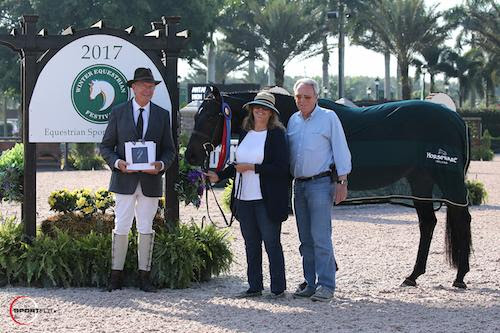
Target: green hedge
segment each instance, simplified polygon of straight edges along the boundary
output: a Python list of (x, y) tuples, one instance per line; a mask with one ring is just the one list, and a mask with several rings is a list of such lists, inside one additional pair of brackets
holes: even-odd
[(459, 109), (458, 112), (463, 117), (481, 117), (481, 120), (483, 132), (487, 129), (493, 137), (500, 137), (500, 111), (496, 111), (493, 109)]
[(17, 143), (14, 147), (3, 152), (0, 156), (0, 200), (21, 202), (23, 198), (24, 156), (23, 158), (24, 151), (23, 144)]
[[(102, 287), (106, 286), (110, 272), (111, 233), (97, 233), (93, 231), (87, 234), (74, 234), (59, 230), (50, 234), (40, 234), (31, 245), (22, 241), (22, 227), (12, 219), (5, 219), (0, 214), (0, 286), (6, 285), (48, 287)], [(190, 286), (192, 282), (207, 280), (212, 275), (228, 271), (233, 258), (228, 237), (228, 230), (220, 230), (212, 226), (203, 227), (181, 224), (172, 232), (167, 232), (164, 228), (156, 232), (155, 244), (153, 253), (152, 278), (155, 285), (160, 288), (185, 288)], [(131, 233), (129, 237), (129, 248), (124, 269), (126, 278), (125, 285), (132, 286), (136, 285), (137, 271), (137, 248), (136, 235)]]

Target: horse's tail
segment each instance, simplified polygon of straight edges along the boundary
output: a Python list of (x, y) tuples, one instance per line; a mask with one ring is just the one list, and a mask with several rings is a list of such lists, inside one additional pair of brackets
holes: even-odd
[(446, 225), (446, 253), (448, 261), (453, 267), (458, 268), (461, 259), (468, 258), (471, 252), (472, 246), (470, 222), (471, 224), (471, 216), (467, 207), (461, 207), (449, 205), (447, 210)]

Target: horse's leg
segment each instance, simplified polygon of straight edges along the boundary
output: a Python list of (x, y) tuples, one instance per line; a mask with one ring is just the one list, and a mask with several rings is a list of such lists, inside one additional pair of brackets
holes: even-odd
[(457, 268), (457, 276), (452, 286), (465, 289), (467, 287), (463, 279), (466, 274), (469, 270), (469, 258), (472, 246), (471, 237), (471, 228), (470, 230), (471, 217), (467, 207), (460, 207), (449, 205), (447, 212), (446, 237), (446, 242), (447, 256), (450, 264)]
[(418, 216), (420, 233), (420, 239), (416, 262), (413, 271), (404, 281), (402, 285), (405, 286), (416, 286), (416, 279), (421, 275), (425, 273), (427, 260), (434, 229), (437, 221), (433, 208), (432, 202), (414, 201), (416, 211)]

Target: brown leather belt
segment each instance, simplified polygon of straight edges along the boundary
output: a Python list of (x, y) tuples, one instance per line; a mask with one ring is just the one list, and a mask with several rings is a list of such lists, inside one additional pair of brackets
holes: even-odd
[(333, 174), (332, 173), (331, 171), (326, 171), (319, 174), (309, 177), (299, 177), (294, 179), (299, 182), (303, 182), (317, 179), (325, 177), (329, 177)]

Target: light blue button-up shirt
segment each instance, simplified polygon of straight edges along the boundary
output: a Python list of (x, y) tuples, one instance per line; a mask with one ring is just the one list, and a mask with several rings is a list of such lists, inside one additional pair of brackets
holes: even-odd
[(342, 125), (337, 115), (333, 111), (322, 108), (317, 105), (307, 119), (304, 119), (300, 111), (293, 114), (289, 120), (287, 128), (287, 133), (290, 152), (290, 163), (291, 172), (294, 177), (310, 177), (321, 173), (330, 170), (330, 165), (334, 163), (339, 176), (348, 175), (351, 171), (351, 155), (347, 143)]

